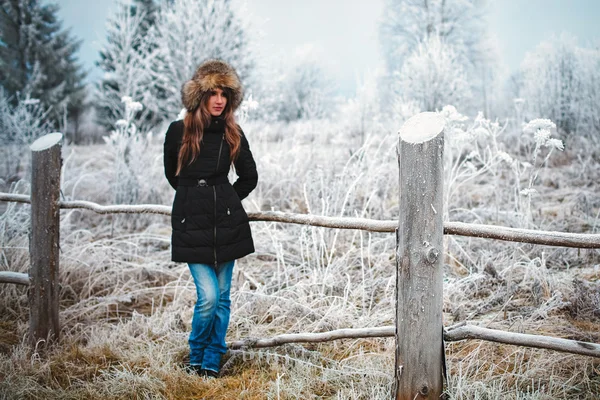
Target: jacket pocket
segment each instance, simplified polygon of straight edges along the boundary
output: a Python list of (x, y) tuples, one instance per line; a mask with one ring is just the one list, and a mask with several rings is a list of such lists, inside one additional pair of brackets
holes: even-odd
[(186, 231), (186, 227), (188, 224), (186, 218), (186, 212), (188, 192), (188, 187), (178, 187), (176, 191), (172, 209), (171, 222), (173, 230), (184, 232)]
[(171, 220), (172, 229), (175, 231), (184, 232), (185, 234), (187, 224), (186, 217), (181, 215), (172, 215)]
[(244, 223), (248, 221), (248, 217), (246, 212), (242, 205), (241, 201), (235, 192), (234, 195), (228, 200), (227, 205), (227, 217), (233, 225), (238, 225)]

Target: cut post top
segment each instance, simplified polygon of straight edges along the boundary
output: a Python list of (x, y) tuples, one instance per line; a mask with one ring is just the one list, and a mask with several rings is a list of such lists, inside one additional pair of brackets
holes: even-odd
[(431, 140), (444, 130), (445, 119), (439, 114), (435, 112), (423, 112), (415, 115), (406, 121), (398, 132), (401, 139), (406, 142), (416, 144), (425, 142)]
[(63, 134), (59, 132), (55, 132), (44, 135), (33, 142), (30, 146), (31, 151), (40, 151), (45, 150), (53, 146), (58, 143), (62, 140)]

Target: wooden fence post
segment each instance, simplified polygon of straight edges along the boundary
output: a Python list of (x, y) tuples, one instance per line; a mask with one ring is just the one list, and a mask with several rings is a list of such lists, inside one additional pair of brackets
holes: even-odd
[(36, 346), (39, 341), (47, 341), (53, 339), (58, 339), (60, 330), (58, 309), (59, 291), (58, 275), (59, 269), (59, 207), (61, 160), (61, 147), (62, 133), (55, 132), (44, 136), (36, 140), (30, 147), (32, 154), (31, 196), (31, 228), (29, 244), (30, 258), (30, 266), (29, 275), (31, 283), (29, 290), (30, 320), (29, 334), (32, 345)]
[(443, 290), (443, 138), (444, 120), (438, 113), (426, 112), (411, 117), (400, 129), (398, 146), (400, 198), (399, 205), (399, 222), (397, 234), (397, 266), (396, 353), (394, 393), (397, 400), (439, 399), (443, 389), (443, 326), (442, 322)]

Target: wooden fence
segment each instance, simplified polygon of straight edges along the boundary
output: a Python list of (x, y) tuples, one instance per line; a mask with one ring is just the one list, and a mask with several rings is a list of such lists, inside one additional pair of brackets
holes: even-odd
[[(396, 324), (391, 326), (355, 329), (342, 329), (328, 332), (285, 334), (263, 339), (245, 339), (229, 343), (230, 349), (271, 347), (293, 342), (321, 342), (339, 339), (396, 336), (395, 380), (393, 394), (394, 399), (438, 399), (442, 393), (445, 354), (443, 341), (478, 339), (508, 344), (547, 349), (600, 358), (600, 344), (535, 335), (506, 332), (462, 323), (444, 329), (442, 323), (442, 274), (443, 234), (458, 235), (546, 245), (600, 249), (600, 234), (579, 234), (521, 229), (442, 221), (444, 122), (436, 113), (421, 113), (408, 120), (400, 130), (398, 148), (400, 196), (399, 221), (385, 221), (357, 218), (332, 217), (278, 212), (248, 212), (250, 221), (270, 221), (342, 229), (356, 229), (374, 232), (396, 232), (397, 241), (396, 254)], [(32, 143), (32, 196), (0, 193), (0, 201), (31, 203), (30, 270), (28, 274), (0, 270), (0, 282), (29, 286), (30, 316), (30, 338), (33, 344), (58, 338), (60, 330), (58, 323), (58, 285), (59, 209), (87, 209), (101, 214), (132, 213), (149, 213), (170, 215), (171, 207), (159, 205), (120, 205), (104, 206), (86, 201), (63, 201), (59, 199), (61, 162), (60, 153), (62, 134), (53, 132)]]

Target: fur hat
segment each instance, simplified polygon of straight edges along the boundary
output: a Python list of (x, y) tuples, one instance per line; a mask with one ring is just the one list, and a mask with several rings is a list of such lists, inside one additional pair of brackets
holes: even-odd
[(188, 110), (199, 108), (201, 97), (203, 93), (218, 88), (227, 88), (231, 90), (231, 98), (228, 100), (234, 112), (242, 102), (243, 94), (243, 89), (239, 77), (233, 67), (221, 60), (213, 59), (206, 61), (199, 65), (191, 80), (183, 84), (181, 91), (183, 105)]

